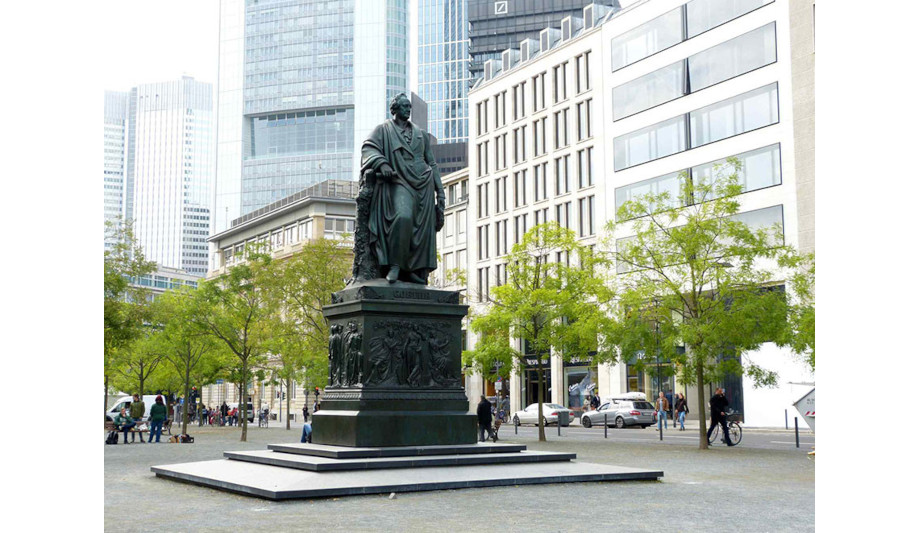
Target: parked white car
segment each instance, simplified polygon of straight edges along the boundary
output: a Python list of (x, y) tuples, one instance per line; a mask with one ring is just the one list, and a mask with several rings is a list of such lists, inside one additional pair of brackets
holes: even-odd
[[(575, 415), (574, 411), (558, 404), (548, 403), (543, 403), (543, 410), (544, 426), (551, 424), (558, 423), (559, 413), (567, 410), (570, 422), (574, 420)], [(512, 423), (517, 426), (523, 424), (538, 424), (539, 418), (538, 404), (534, 403), (526, 407), (524, 410), (516, 412), (512, 415)]]

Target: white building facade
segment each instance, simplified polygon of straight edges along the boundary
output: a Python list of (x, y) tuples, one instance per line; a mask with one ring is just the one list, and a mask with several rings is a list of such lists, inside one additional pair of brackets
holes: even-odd
[[(485, 67), (484, 77), (470, 90), (470, 236), (468, 276), (472, 302), (504, 281), (504, 257), (529, 227), (551, 220), (573, 230), (583, 244), (593, 246), (622, 203), (641, 194), (675, 189), (679, 173), (705, 178), (717, 163), (736, 156), (742, 163), (741, 218), (754, 226), (782, 224), (785, 243), (813, 251), (814, 176), (813, 157), (814, 91), (802, 77), (813, 76), (813, 3), (790, 0), (657, 0), (635, 2), (619, 10), (596, 5), (585, 6), (582, 18), (569, 17), (541, 33), (540, 41), (525, 41)], [(695, 394), (695, 390), (649, 370), (640, 373), (627, 363), (596, 366), (589, 361), (568, 363), (553, 354), (546, 377), (549, 401), (580, 409), (586, 391), (597, 390), (602, 397), (632, 391), (655, 393), (660, 390)], [(748, 425), (782, 426), (802, 383), (813, 382), (813, 376), (787, 352), (768, 344), (748, 357), (781, 374), (779, 389), (755, 389), (746, 378), (726, 382), (734, 407), (744, 411)], [(536, 401), (536, 371), (529, 368), (511, 377), (510, 392), (512, 411)]]

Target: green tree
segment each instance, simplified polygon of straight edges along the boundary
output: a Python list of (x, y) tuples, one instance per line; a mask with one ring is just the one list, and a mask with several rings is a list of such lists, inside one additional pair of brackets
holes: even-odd
[[(778, 259), (795, 256), (794, 250), (783, 245), (781, 228), (752, 228), (737, 218), (742, 190), (737, 177), (739, 162), (730, 161), (715, 172), (711, 180), (694, 183), (684, 176), (678, 198), (667, 192), (647, 195), (625, 203), (618, 211), (617, 220), (609, 225), (610, 234), (626, 235), (613, 243), (620, 289), (616, 320), (609, 322), (605, 337), (618, 345), (621, 359), (633, 361), (641, 367), (665, 360), (673, 362), (682, 383), (695, 383), (697, 390), (697, 408), (703, 421), (707, 412), (703, 385), (746, 372), (758, 386), (775, 384), (776, 374), (753, 363), (743, 355), (766, 342), (782, 340), (786, 327), (787, 306), (784, 292), (777, 287), (785, 277), (777, 265)], [(708, 447), (705, 424), (701, 423), (699, 436), (700, 450)]]
[(218, 347), (214, 337), (195, 320), (195, 313), (202, 309), (195, 302), (195, 291), (187, 288), (167, 291), (153, 303), (153, 317), (159, 327), (152, 337), (164, 359), (169, 362), (181, 381), (181, 390), (187, 403), (183, 413), (181, 434), (187, 434), (188, 412), (191, 395), (192, 378), (195, 370), (208, 355), (216, 353)]
[[(464, 364), (484, 375), (508, 377), (512, 368), (523, 369), (528, 358), (536, 358), (538, 386), (538, 415), (539, 441), (545, 441), (543, 406), (544, 398), (544, 357), (554, 351), (566, 359), (583, 358), (598, 350), (598, 333), (608, 316), (606, 312), (613, 293), (603, 278), (600, 259), (588, 248), (579, 244), (572, 231), (552, 222), (531, 228), (519, 243), (514, 245), (507, 264), (507, 283), (490, 290), (487, 298), (490, 307), (482, 314), (472, 316), (471, 329), (480, 337), (474, 349), (463, 353)], [(510, 339), (518, 339), (523, 349), (514, 348)], [(479, 295), (481, 302), (487, 295)], [(562, 260), (551, 261), (550, 257)]]
[[(117, 377), (113, 383), (125, 390), (132, 391), (137, 394), (143, 396), (148, 389), (147, 386), (151, 381), (163, 376), (157, 376), (157, 372), (163, 359), (163, 351), (156, 339), (152, 328), (147, 327), (130, 344), (123, 346), (117, 351), (113, 366)], [(158, 385), (157, 389), (163, 388), (162, 379), (158, 379)]]
[(789, 306), (789, 327), (784, 343), (791, 348), (793, 352), (803, 357), (814, 373), (815, 367), (815, 304), (814, 295), (815, 273), (815, 257), (813, 253), (802, 256), (794, 255), (782, 258), (781, 264), (795, 272), (786, 283), (791, 287), (792, 301)]
[(233, 380), (240, 385), (241, 441), (247, 441), (248, 420), (246, 396), (246, 386), (253, 377), (253, 370), (261, 365), (269, 351), (273, 336), (278, 334), (275, 316), (279, 305), (271, 290), (265, 290), (265, 276), (270, 274), (271, 259), (268, 255), (249, 250), (244, 263), (233, 266), (221, 277), (202, 283), (196, 293), (194, 319), (200, 327), (204, 328), (229, 350), (235, 356), (238, 364)]
[[(111, 381), (115, 376), (119, 357), (133, 341), (141, 335), (148, 315), (146, 291), (138, 285), (131, 285), (130, 280), (138, 278), (153, 271), (156, 265), (146, 260), (141, 247), (136, 241), (131, 223), (120, 221), (106, 222), (106, 233), (112, 243), (111, 247), (104, 252), (104, 411), (106, 410)], [(142, 395), (144, 391), (134, 391)]]
[[(316, 239), (307, 242), (300, 251), (288, 258), (274, 263), (275, 275), (270, 277), (272, 287), (281, 303), (278, 328), (285, 333), (277, 337), (273, 352), (277, 355), (280, 366), (274, 369), (275, 379), (283, 381), (287, 390), (287, 410), (290, 414), (291, 391), (296, 380), (318, 386), (325, 386), (328, 378), (328, 346), (329, 324), (322, 311), (324, 307), (332, 303), (332, 294), (344, 288), (346, 280), (351, 275), (352, 261), (352, 251), (342, 240)], [(286, 428), (290, 429), (290, 419), (288, 415)]]

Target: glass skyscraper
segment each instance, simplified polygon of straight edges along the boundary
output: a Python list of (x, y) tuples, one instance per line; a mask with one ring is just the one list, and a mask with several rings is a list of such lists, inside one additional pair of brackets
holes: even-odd
[(161, 266), (180, 269), (197, 276), (205, 276), (207, 269), (208, 237), (213, 181), (213, 132), (212, 85), (184, 77), (176, 81), (139, 85), (127, 93), (107, 92), (105, 96), (105, 216), (107, 220), (120, 216), (133, 221), (135, 234), (148, 260), (156, 261)]
[(237, 218), (324, 180), (355, 180), (357, 160), (356, 149), (374, 126), (388, 117), (387, 99), (400, 92), (407, 92), (408, 20), (407, 0), (221, 0), (219, 79), (218, 86), (218, 139), (216, 209), (212, 234), (225, 230)]

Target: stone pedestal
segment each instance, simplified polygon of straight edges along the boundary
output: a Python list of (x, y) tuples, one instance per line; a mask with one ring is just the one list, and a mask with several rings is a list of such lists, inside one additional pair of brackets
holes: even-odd
[(469, 404), (461, 382), (461, 323), (468, 307), (459, 303), (459, 293), (400, 282), (391, 284), (384, 280), (373, 280), (353, 285), (335, 294), (331, 305), (323, 309), (330, 322), (329, 359), (329, 384), (322, 399), (321, 410), (313, 415), (313, 444), (358, 447), (451, 445), (476, 443), (476, 416), (468, 411)]

